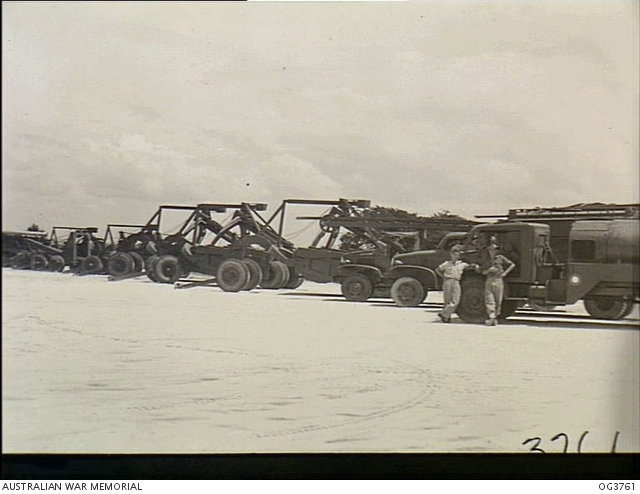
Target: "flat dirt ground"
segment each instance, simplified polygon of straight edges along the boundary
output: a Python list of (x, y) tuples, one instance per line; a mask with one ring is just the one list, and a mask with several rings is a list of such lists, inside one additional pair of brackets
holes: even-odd
[(347, 452), (526, 452), (536, 448), (551, 452), (640, 451), (640, 354), (638, 308), (625, 321), (611, 322), (589, 319), (580, 304), (546, 313), (522, 311), (497, 328), (462, 323), (442, 324), (436, 319), (440, 294), (432, 293), (421, 308), (398, 308), (388, 299), (353, 304), (340, 297), (338, 285), (306, 283), (296, 290), (226, 293), (213, 286), (179, 289), (140, 278), (110, 283), (106, 277), (2, 269), (2, 444), (4, 453), (156, 453)]

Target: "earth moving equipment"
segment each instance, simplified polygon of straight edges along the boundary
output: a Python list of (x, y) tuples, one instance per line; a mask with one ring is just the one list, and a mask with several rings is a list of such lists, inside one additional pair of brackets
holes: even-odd
[(49, 237), (41, 232), (18, 233), (14, 238), (19, 237), (19, 248), (10, 261), (12, 267), (20, 269), (30, 269), (40, 271), (47, 270), (61, 272), (67, 266), (77, 274), (90, 274), (102, 271), (104, 267), (102, 259), (105, 249), (104, 240), (96, 236), (98, 229), (94, 227), (74, 227), (54, 226)]
[[(628, 315), (631, 310), (631, 304), (639, 302), (638, 277), (638, 256), (639, 221), (631, 219), (574, 221), (569, 234), (569, 245), (566, 262), (559, 262), (550, 246), (551, 230), (549, 225), (541, 223), (503, 222), (479, 225), (469, 232), (463, 245), (463, 260), (484, 267), (488, 267), (489, 257), (486, 247), (491, 243), (498, 244), (499, 252), (515, 263), (515, 268), (505, 279), (505, 295), (499, 318), (505, 318), (513, 314), (515, 310), (529, 301), (533, 301), (542, 306), (551, 305), (570, 305), (584, 299), (585, 307), (589, 304), (598, 305), (599, 311), (590, 314), (596, 318), (619, 319)], [(480, 322), (487, 318), (484, 296), (485, 277), (474, 270), (466, 270), (461, 281), (462, 295), (457, 310), (458, 315), (466, 322)], [(411, 268), (410, 264), (403, 258), (394, 258), (394, 267)], [(418, 268), (418, 262), (413, 258), (413, 267)]]
[(17, 268), (28, 266), (28, 258), (27, 254), (15, 257), (19, 252), (29, 252), (31, 247), (30, 240), (43, 244), (48, 245), (49, 241), (48, 236), (46, 232), (36, 231), (2, 231), (2, 267), (8, 267), (13, 265)]
[[(190, 282), (180, 287), (216, 284), (225, 291), (235, 292), (242, 290), (250, 290), (268, 281), (269, 269), (272, 259), (267, 249), (271, 244), (266, 245), (253, 236), (260, 228), (254, 217), (267, 208), (266, 204), (239, 203), (241, 204), (200, 204), (192, 208), (192, 213), (176, 234), (163, 237), (156, 245), (157, 254), (148, 258), (146, 268), (149, 278), (157, 282), (174, 283), (187, 276), (189, 272), (196, 272), (213, 276), (207, 280)], [(228, 209), (235, 210), (230, 220), (221, 223), (214, 219), (212, 213), (225, 213)]]
[[(603, 319), (618, 319), (629, 315), (633, 308), (633, 300), (637, 299), (638, 283), (638, 231), (640, 204), (612, 204), (592, 203), (574, 205), (566, 207), (518, 209), (510, 209), (507, 215), (478, 215), (477, 218), (494, 218), (501, 222), (516, 222), (529, 221), (546, 224), (550, 227), (549, 245), (557, 264), (566, 266), (562, 276), (568, 280), (574, 279), (566, 288), (566, 297), (557, 295), (557, 291), (552, 292), (552, 298), (558, 298), (566, 304), (577, 297), (583, 299), (585, 308), (592, 317)], [(531, 297), (528, 304), (534, 308), (548, 308), (559, 304), (541, 305), (542, 297)], [(555, 287), (563, 285), (558, 282), (554, 282)]]

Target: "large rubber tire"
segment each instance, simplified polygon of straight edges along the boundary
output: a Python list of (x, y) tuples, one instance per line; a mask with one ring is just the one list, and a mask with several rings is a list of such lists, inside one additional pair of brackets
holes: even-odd
[(369, 299), (373, 295), (374, 289), (373, 284), (369, 278), (362, 274), (358, 273), (355, 273), (350, 275), (341, 282), (341, 291), (343, 295), (347, 300), (352, 301), (363, 302)]
[(42, 254), (35, 254), (31, 256), (29, 262), (29, 266), (31, 270), (38, 271), (43, 271), (47, 269), (49, 263), (46, 256)]
[(99, 257), (94, 255), (90, 255), (83, 259), (81, 265), (81, 272), (84, 274), (96, 274), (100, 272), (105, 268), (102, 261)]
[(280, 261), (272, 261), (269, 265), (268, 272), (263, 274), (263, 278), (260, 284), (260, 288), (267, 289), (277, 289), (282, 288), (289, 282), (289, 271), (287, 266)]
[(398, 306), (403, 307), (418, 307), (426, 298), (428, 292), (418, 280), (412, 277), (401, 277), (392, 284), (391, 291), (391, 297)]
[(588, 313), (594, 318), (598, 319), (617, 320), (622, 319), (629, 310), (629, 306), (633, 306), (631, 302), (623, 300), (610, 298), (601, 298), (599, 299), (594, 299), (584, 300), (584, 306)]
[(137, 272), (142, 272), (144, 268), (145, 264), (144, 257), (137, 252), (129, 252), (128, 254), (131, 256), (134, 262), (134, 271)]
[(107, 269), (109, 274), (113, 276), (121, 276), (126, 275), (132, 273), (135, 269), (135, 262), (133, 258), (129, 253), (123, 252), (116, 252), (108, 261)]
[(249, 276), (246, 284), (242, 289), (248, 291), (255, 289), (259, 285), (262, 280), (262, 270), (258, 262), (253, 259), (248, 258), (243, 260), (249, 271)]
[(242, 261), (238, 259), (227, 259), (218, 268), (216, 277), (218, 286), (227, 292), (237, 292), (243, 289), (247, 282), (250, 276), (249, 267)]
[(154, 255), (147, 258), (147, 259), (145, 263), (145, 271), (149, 279), (155, 282), (159, 282), (156, 278), (155, 271), (155, 266), (156, 262), (159, 258), (159, 256)]
[(65, 266), (65, 261), (63, 257), (59, 255), (54, 255), (50, 257), (49, 262), (49, 270), (55, 272), (61, 272), (64, 270)]
[(183, 269), (178, 258), (170, 255), (166, 255), (160, 257), (155, 263), (154, 269), (156, 280), (161, 283), (173, 284), (181, 278)]
[(633, 310), (634, 306), (634, 304), (630, 302), (628, 303), (628, 307), (627, 309), (622, 316), (622, 318), (625, 318), (630, 315)]
[(30, 264), (29, 253), (22, 251), (19, 252), (11, 258), (11, 267), (14, 269), (27, 269)]
[(462, 280), (461, 285), (461, 299), (456, 311), (459, 317), (465, 322), (477, 323), (485, 321), (488, 318), (486, 310), (484, 293), (485, 279), (478, 276), (470, 276)]

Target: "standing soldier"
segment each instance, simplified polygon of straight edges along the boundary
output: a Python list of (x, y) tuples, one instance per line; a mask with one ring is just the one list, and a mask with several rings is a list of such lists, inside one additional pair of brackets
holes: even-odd
[(473, 267), (459, 259), (462, 251), (461, 246), (457, 245), (451, 248), (450, 255), (450, 260), (444, 262), (436, 268), (436, 273), (443, 278), (443, 299), (444, 303), (443, 310), (437, 315), (443, 322), (450, 323), (452, 314), (454, 313), (460, 301), (461, 293), (460, 280), (465, 269)]
[(485, 302), (487, 313), (489, 318), (485, 321), (486, 325), (493, 326), (497, 326), (497, 319), (500, 313), (504, 295), (504, 283), (503, 279), (515, 268), (515, 264), (504, 256), (498, 253), (498, 246), (492, 242), (487, 247), (487, 251), (489, 255), (489, 267), (481, 272), (486, 276), (485, 287)]

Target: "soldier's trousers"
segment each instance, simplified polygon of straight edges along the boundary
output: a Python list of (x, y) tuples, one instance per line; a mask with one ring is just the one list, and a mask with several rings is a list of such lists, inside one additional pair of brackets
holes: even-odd
[(485, 285), (485, 303), (488, 316), (492, 319), (496, 319), (500, 314), (500, 310), (502, 305), (504, 294), (504, 283), (502, 278), (487, 278)]
[(452, 315), (455, 311), (460, 301), (461, 295), (460, 281), (453, 279), (445, 279), (443, 283), (443, 298), (444, 306), (442, 312), (443, 317), (446, 319), (450, 319)]

